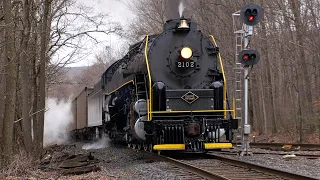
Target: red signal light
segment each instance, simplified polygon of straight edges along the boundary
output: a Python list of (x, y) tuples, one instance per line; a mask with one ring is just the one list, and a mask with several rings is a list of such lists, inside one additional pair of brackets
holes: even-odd
[(248, 54), (244, 54), (246, 55), (243, 55), (243, 60), (246, 61), (249, 59), (249, 55)]
[(254, 16), (252, 15), (250, 15), (248, 19), (250, 22), (254, 21)]

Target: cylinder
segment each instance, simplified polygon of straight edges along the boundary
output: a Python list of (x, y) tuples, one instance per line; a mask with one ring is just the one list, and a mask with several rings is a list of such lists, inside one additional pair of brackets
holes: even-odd
[(147, 114), (147, 103), (145, 99), (140, 99), (137, 101), (136, 102), (134, 106), (135, 111), (141, 116), (143, 116)]
[(134, 129), (135, 133), (136, 134), (138, 139), (145, 141), (146, 139), (146, 131), (144, 129), (144, 122), (142, 122), (147, 120), (147, 116), (143, 116), (139, 118), (135, 123)]

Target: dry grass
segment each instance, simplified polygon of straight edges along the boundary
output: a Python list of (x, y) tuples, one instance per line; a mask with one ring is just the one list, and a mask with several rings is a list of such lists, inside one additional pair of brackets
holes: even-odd
[(27, 177), (31, 175), (32, 177), (38, 170), (38, 164), (40, 163), (33, 158), (27, 155), (24, 151), (20, 151), (19, 153), (13, 156), (13, 160), (11, 164), (10, 164), (6, 167), (0, 170), (0, 179), (7, 177), (6, 179), (8, 179), (10, 177)]
[[(254, 132), (250, 135), (250, 139), (252, 143), (253, 141), (254, 143), (253, 136), (255, 136), (255, 142), (267, 143), (298, 143), (298, 137), (299, 135), (297, 131), (291, 130), (293, 131), (282, 131), (275, 134), (265, 134), (259, 135), (259, 133), (258, 132)], [(318, 144), (320, 144), (320, 132), (316, 133), (310, 134), (304, 134), (303, 139), (303, 143)]]

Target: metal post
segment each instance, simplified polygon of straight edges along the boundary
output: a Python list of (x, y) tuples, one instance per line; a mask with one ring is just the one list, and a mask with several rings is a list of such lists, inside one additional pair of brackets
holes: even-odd
[[(241, 152), (240, 154), (241, 156), (246, 155), (252, 155), (249, 144), (249, 135), (251, 131), (251, 127), (248, 122), (248, 82), (249, 66), (244, 66), (244, 121), (243, 126), (242, 137)], [(245, 34), (244, 39), (244, 48), (245, 50), (248, 49), (249, 39), (251, 36), (253, 32), (253, 28), (252, 26), (244, 25)]]

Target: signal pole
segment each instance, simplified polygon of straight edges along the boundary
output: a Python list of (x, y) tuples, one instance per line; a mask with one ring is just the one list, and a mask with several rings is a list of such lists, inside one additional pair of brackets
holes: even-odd
[[(249, 123), (248, 122), (248, 83), (249, 67), (250, 66), (246, 65), (244, 67), (244, 114), (243, 133), (241, 145), (241, 151), (240, 155), (242, 156), (244, 155), (249, 156), (247, 155), (252, 155), (252, 151), (250, 150), (249, 135), (251, 132), (251, 127)], [(249, 41), (250, 38), (253, 34), (253, 27), (245, 24), (244, 25), (245, 34), (244, 39), (244, 50), (246, 50), (248, 49)]]
[(258, 51), (249, 49), (249, 41), (253, 33), (253, 26), (259, 23), (262, 17), (263, 13), (261, 7), (255, 4), (247, 4), (241, 9), (240, 13), (240, 17), (243, 22), (243, 28), (244, 32), (243, 43), (244, 50), (240, 52), (238, 56), (238, 60), (244, 67), (244, 119), (242, 133), (241, 150), (240, 155), (242, 156), (246, 155), (247, 156), (252, 155), (252, 151), (250, 149), (249, 135), (251, 132), (251, 127), (248, 121), (248, 83), (249, 67), (254, 65), (259, 62), (260, 56)]

